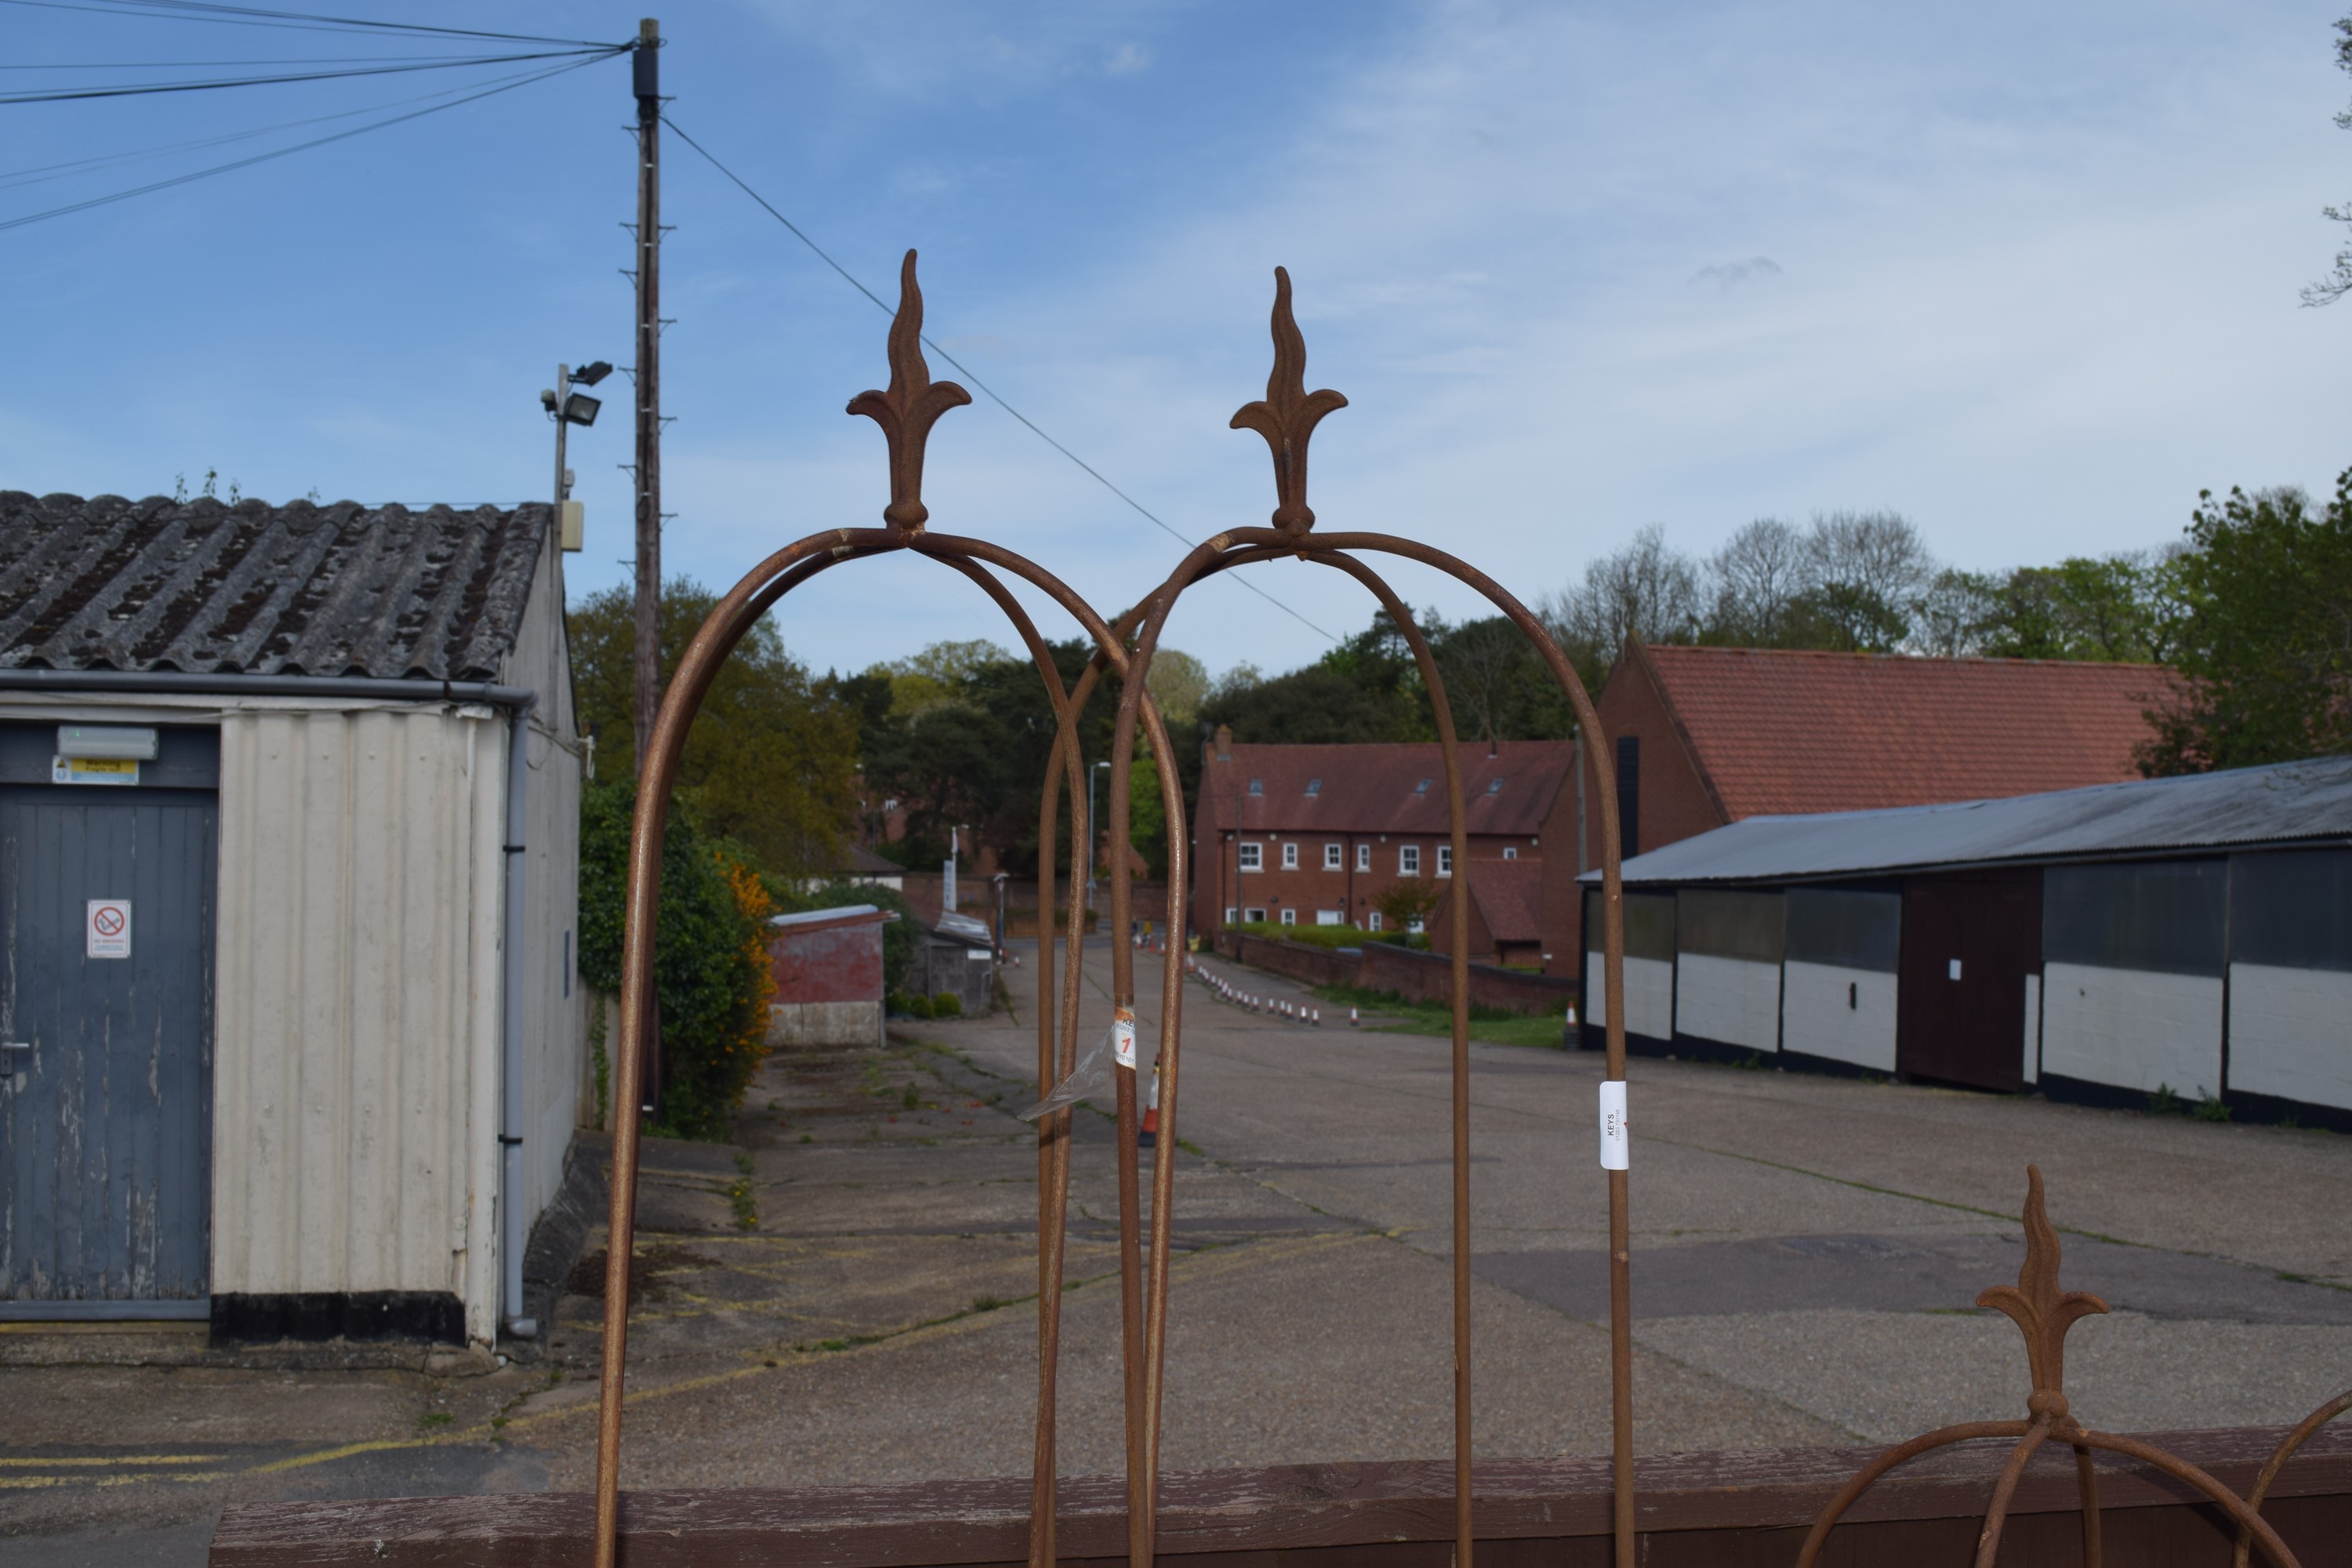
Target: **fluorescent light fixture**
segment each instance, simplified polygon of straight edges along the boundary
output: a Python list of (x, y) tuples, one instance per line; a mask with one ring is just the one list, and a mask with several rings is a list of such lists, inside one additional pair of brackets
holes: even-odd
[(57, 754), (72, 759), (154, 761), (158, 753), (158, 731), (152, 727), (65, 725), (58, 728)]

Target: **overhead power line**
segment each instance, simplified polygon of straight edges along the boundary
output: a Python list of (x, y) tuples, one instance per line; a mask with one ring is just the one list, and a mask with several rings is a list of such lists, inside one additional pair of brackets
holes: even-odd
[(355, 78), (415, 73), (421, 71), (516, 64), (557, 58), (603, 59), (625, 52), (631, 46), (600, 46), (514, 54), (446, 58), (425, 62), (369, 65), (263, 75), (200, 79), (163, 82), (126, 83), (0, 91), (0, 105), (57, 102), (310, 82)]
[(551, 68), (528, 72), (438, 103), (284, 147), (92, 198), (0, 221), (0, 232), (108, 205), (261, 163), (405, 122), (576, 70), (610, 57), (610, 53), (569, 59)]
[(474, 38), (499, 42), (593, 46), (596, 41), (362, 18), (353, 18), (211, 3), (205, 0), (0, 0), (4, 3), (29, 7), (144, 17), (152, 20), (174, 20), (264, 27), (286, 30), (347, 32)]
[[(1198, 544), (1156, 514), (1034, 423), (926, 333), (921, 340), (929, 351), (956, 370), (969, 384), (1147, 521), (1191, 549)], [(827, 252), (779, 209), (665, 114), (663, 123), (785, 228), (821, 260), (887, 315), (895, 315), (895, 309)], [(1334, 643), (1341, 640), (1244, 577), (1229, 573), (1230, 579)]]
[(175, 142), (17, 169), (0, 169), (0, 189), (46, 183), (104, 168), (148, 161), (303, 128), (352, 119), (478, 90), (481, 87), (520, 82), (526, 77), (541, 74), (533, 71), (457, 86), (336, 111)]

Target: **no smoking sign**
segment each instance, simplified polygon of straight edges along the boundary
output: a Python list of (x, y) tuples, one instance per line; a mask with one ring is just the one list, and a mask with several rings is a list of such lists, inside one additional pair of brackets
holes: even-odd
[(86, 931), (86, 957), (92, 959), (129, 959), (131, 954), (131, 907), (128, 900), (89, 900), (87, 906)]

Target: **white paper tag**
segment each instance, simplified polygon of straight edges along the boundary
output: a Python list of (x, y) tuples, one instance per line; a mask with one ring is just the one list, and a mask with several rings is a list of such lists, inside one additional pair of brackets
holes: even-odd
[(1623, 1080), (1604, 1080), (1599, 1086), (1600, 1164), (1605, 1170), (1629, 1170), (1630, 1140), (1627, 1115), (1627, 1086)]
[(1113, 1026), (1114, 1052), (1117, 1065), (1131, 1071), (1137, 1068), (1135, 1018), (1131, 1012), (1123, 1007), (1116, 1011)]

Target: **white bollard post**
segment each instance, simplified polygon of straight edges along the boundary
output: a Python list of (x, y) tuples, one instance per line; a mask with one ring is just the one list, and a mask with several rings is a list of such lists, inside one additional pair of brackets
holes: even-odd
[(1319, 1007), (1311, 1011), (1310, 1023), (1312, 1026), (1319, 1027)]
[(1349, 1016), (1349, 1027), (1359, 1027), (1359, 1019), (1358, 1009), (1350, 1005)]

